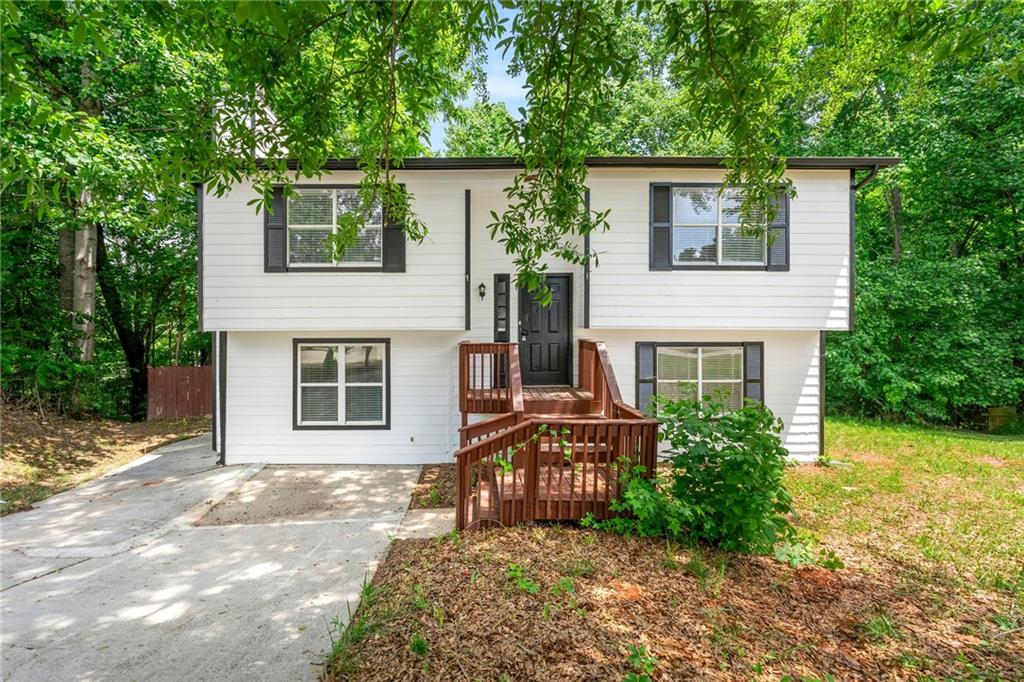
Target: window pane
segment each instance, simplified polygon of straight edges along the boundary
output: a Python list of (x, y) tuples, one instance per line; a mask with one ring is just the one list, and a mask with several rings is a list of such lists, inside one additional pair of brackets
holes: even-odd
[(295, 264), (324, 263), (332, 262), (325, 247), (325, 242), (332, 230), (328, 228), (322, 229), (289, 229), (289, 262)]
[(333, 219), (331, 205), (332, 207), (333, 190), (307, 190), (297, 190), (298, 196), (289, 197), (288, 202), (287, 216), (289, 225), (311, 225), (330, 226)]
[(703, 351), (703, 371), (702, 376), (704, 380), (740, 380), (742, 376), (742, 348), (727, 348), (705, 347)]
[[(337, 189), (338, 216), (359, 210), (362, 204), (358, 190), (354, 189)], [(367, 225), (378, 226), (382, 225), (382, 211), (380, 205), (376, 205), (367, 218)]]
[(657, 390), (659, 395), (672, 400), (678, 400), (683, 399), (693, 401), (697, 399), (697, 382), (689, 382), (665, 381), (659, 380), (657, 384)]
[(744, 236), (740, 227), (722, 227), (722, 252), (723, 262), (763, 264), (764, 260), (764, 236)]
[(646, 413), (651, 414), (655, 411), (655, 407), (652, 401), (653, 397), (654, 383), (640, 383), (638, 387), (639, 391), (636, 407)]
[(345, 353), (345, 375), (346, 383), (383, 383), (383, 345), (360, 345), (358, 346), (346, 346)]
[(338, 418), (338, 391), (336, 386), (314, 386), (301, 388), (301, 422), (336, 422)]
[(300, 352), (300, 375), (302, 383), (337, 383), (338, 379), (338, 346), (302, 346)]
[(722, 224), (739, 224), (741, 221), (740, 207), (742, 202), (742, 192), (735, 190), (727, 190), (723, 193), (722, 200)]
[(380, 227), (369, 226), (360, 230), (355, 243), (346, 249), (339, 262), (348, 263), (380, 263), (382, 259), (382, 232)]
[(673, 224), (717, 224), (718, 198), (717, 189), (700, 189), (674, 188), (673, 193)]
[(346, 386), (346, 422), (380, 422), (384, 420), (383, 411), (383, 386)]
[(696, 348), (658, 347), (657, 369), (659, 380), (696, 380), (698, 376), (698, 352)]
[(715, 263), (717, 258), (716, 227), (673, 227), (673, 262), (678, 263)]
[(703, 399), (706, 401), (710, 400), (723, 405), (726, 410), (736, 410), (742, 408), (742, 390), (740, 382), (732, 382), (728, 383), (705, 383), (703, 386)]

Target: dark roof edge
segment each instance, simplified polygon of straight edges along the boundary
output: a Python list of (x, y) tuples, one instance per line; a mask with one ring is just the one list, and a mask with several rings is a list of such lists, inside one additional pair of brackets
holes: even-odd
[[(586, 161), (590, 168), (722, 168), (725, 164), (725, 157), (690, 157), (684, 156), (638, 157), (588, 157)], [(514, 169), (522, 167), (522, 163), (511, 157), (419, 157), (405, 159), (397, 168), (408, 170), (465, 170)], [(892, 167), (900, 162), (899, 157), (788, 157), (787, 169), (828, 169), (841, 170), (846, 169), (863, 170)], [(358, 170), (357, 159), (329, 159), (323, 166), (323, 170)], [(297, 168), (297, 162), (289, 159), (288, 167), (293, 170)]]

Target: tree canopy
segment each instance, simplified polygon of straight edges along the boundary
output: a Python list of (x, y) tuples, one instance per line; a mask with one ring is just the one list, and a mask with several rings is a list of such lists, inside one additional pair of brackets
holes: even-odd
[[(910, 413), (921, 418), (956, 419), (969, 406), (1018, 401), (1021, 389), (1021, 7), (1017, 0), (381, 0), (378, 2), (238, 0), (218, 3), (2, 2), (0, 197), (4, 220), (5, 393), (39, 389), (38, 366), (25, 358), (67, 358), (63, 373), (91, 362), (91, 343), (119, 340), (131, 380), (163, 343), (195, 349), (203, 344), (193, 326), (174, 322), (174, 295), (146, 302), (137, 293), (168, 281), (161, 254), (195, 248), (185, 217), (194, 201), (192, 182), (221, 193), (243, 177), (252, 178), (268, 206), (271, 186), (318, 174), (328, 157), (357, 157), (366, 207), (379, 203), (412, 240), (429, 230), (393, 173), (403, 158), (430, 154), (427, 135), (434, 120), (449, 121), (446, 137), (449, 154), (514, 156), (524, 165), (508, 189), (509, 209), (493, 216), (491, 228), (516, 263), (518, 282), (543, 291), (544, 253), (580, 262), (577, 235), (609, 228), (615, 220), (583, 204), (587, 154), (713, 154), (727, 157), (727, 182), (746, 186), (743, 218), (749, 231), (770, 220), (786, 154), (901, 155), (903, 166), (883, 174), (862, 197), (857, 252), (862, 266), (856, 335), (835, 338), (829, 389), (850, 410)], [(918, 286), (951, 278), (945, 290), (979, 331), (951, 338), (913, 323), (914, 336), (896, 331), (934, 298)], [(506, 54), (510, 74), (524, 83), (525, 106), (510, 112), (486, 96), (482, 64), (490, 44)], [(362, 216), (350, 216), (332, 244), (338, 252), (352, 244)], [(189, 328), (188, 339), (162, 342), (161, 326)], [(173, 270), (173, 287), (195, 288), (192, 274)], [(39, 303), (55, 281), (59, 305)], [(948, 345), (910, 365), (913, 351)], [(39, 315), (39, 324), (10, 323), (11, 316)], [(11, 261), (36, 264), (15, 273)]]

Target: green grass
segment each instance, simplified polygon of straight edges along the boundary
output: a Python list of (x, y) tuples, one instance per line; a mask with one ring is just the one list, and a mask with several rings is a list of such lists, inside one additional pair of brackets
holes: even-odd
[(826, 454), (836, 465), (827, 467), (799, 467), (787, 472), (786, 485), (794, 497), (800, 517), (799, 525), (827, 542), (857, 544), (858, 548), (930, 569), (948, 569), (956, 577), (990, 587), (1020, 574), (1024, 552), (1024, 437), (1000, 436), (888, 423), (830, 419), (826, 423)]

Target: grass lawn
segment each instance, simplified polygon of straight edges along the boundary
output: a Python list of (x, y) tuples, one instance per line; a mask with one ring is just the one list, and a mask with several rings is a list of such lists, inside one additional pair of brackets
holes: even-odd
[(0, 515), (28, 509), (36, 502), (100, 476), (162, 445), (201, 434), (210, 428), (210, 417), (193, 417), (134, 423), (95, 419), (77, 420), (53, 416), (41, 417), (38, 413), (4, 404), (0, 426), (3, 454), (0, 465)]
[(838, 465), (794, 467), (787, 475), (801, 535), (834, 550), (847, 564), (837, 571), (808, 565), (795, 569), (767, 557), (748, 557), (567, 527), (549, 526), (466, 533), (429, 540), (398, 540), (371, 583), (365, 587), (361, 605), (328, 661), (326, 679), (563, 679), (666, 680), (700, 678), (745, 679), (1024, 679), (1024, 439), (829, 419), (826, 451)]

